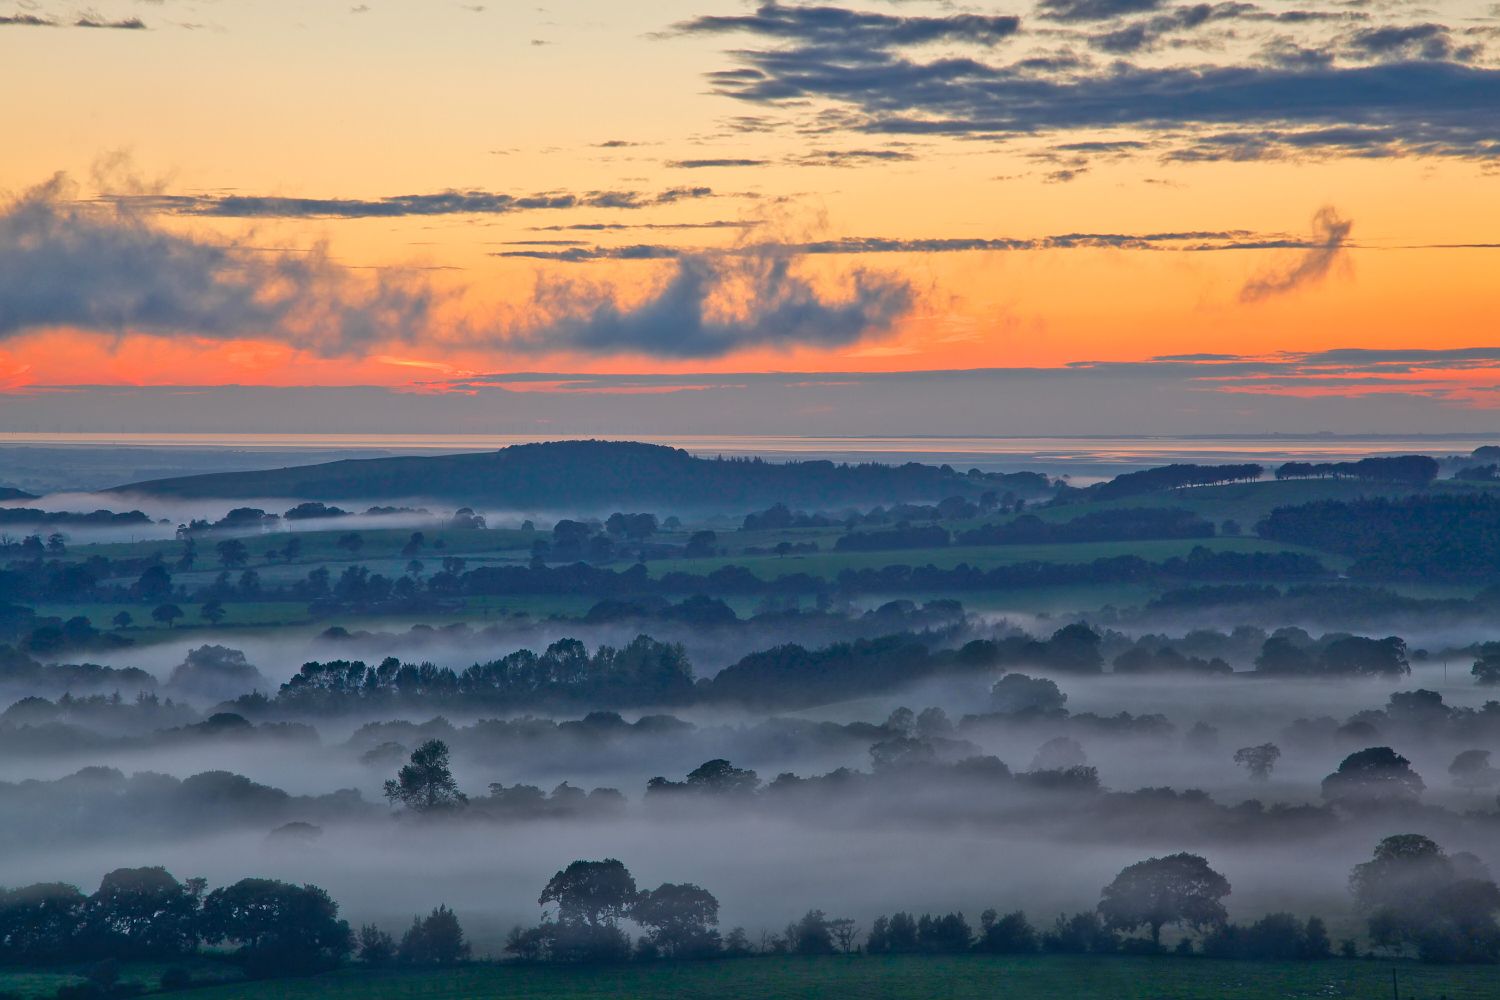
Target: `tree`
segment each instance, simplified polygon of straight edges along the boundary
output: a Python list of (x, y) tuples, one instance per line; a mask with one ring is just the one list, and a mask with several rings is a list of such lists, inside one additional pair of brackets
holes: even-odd
[(632, 920), (648, 929), (648, 940), (661, 954), (671, 958), (709, 956), (721, 950), (717, 931), (719, 902), (712, 894), (697, 885), (665, 883), (654, 890), (640, 892), (631, 909)]
[(851, 918), (838, 918), (828, 922), (830, 933), (839, 951), (846, 955), (851, 953), (857, 940), (860, 929), (857, 923)]
[(240, 539), (230, 539), (217, 543), (216, 548), (220, 564), (227, 569), (243, 567), (249, 559), (249, 552), (247, 546)]
[(1448, 771), (1456, 787), (1464, 789), (1471, 794), (1476, 790), (1500, 784), (1500, 770), (1490, 766), (1490, 751), (1480, 750), (1467, 750), (1458, 754), (1449, 766)]
[(177, 665), (169, 676), (167, 683), (170, 689), (204, 699), (221, 700), (233, 698), (255, 690), (271, 690), (273, 686), (257, 668), (249, 662), (242, 651), (221, 645), (207, 644), (188, 651), (183, 662)]
[(1421, 777), (1411, 769), (1409, 760), (1389, 747), (1373, 747), (1351, 754), (1341, 762), (1336, 772), (1324, 778), (1321, 787), (1323, 797), (1328, 801), (1347, 806), (1362, 806), (1396, 803), (1411, 803), (1418, 800), (1426, 787)]
[(136, 594), (144, 601), (162, 601), (171, 596), (173, 587), (171, 576), (163, 566), (158, 564), (149, 567), (142, 572), (133, 588)]
[(470, 945), (465, 939), (460, 923), (452, 910), (441, 904), (426, 917), (415, 917), (412, 925), (403, 937), (397, 954), (401, 961), (416, 964), (451, 965), (469, 959)]
[(615, 858), (598, 861), (577, 860), (551, 878), (539, 898), (538, 905), (557, 904), (557, 920), (549, 926), (544, 920), (543, 928), (549, 937), (551, 956), (564, 961), (606, 961), (624, 958), (629, 952), (629, 942), (617, 922), (628, 916), (637, 898), (636, 884), (628, 869)]
[(1423, 835), (1407, 834), (1386, 837), (1376, 847), (1371, 861), (1354, 866), (1348, 883), (1360, 910), (1367, 915), (1371, 939), (1377, 946), (1393, 950), (1415, 946), (1423, 959), (1434, 961), (1494, 962), (1500, 955), (1500, 925), (1496, 924), (1495, 913), (1500, 910), (1500, 892), (1480, 866), (1459, 863), (1462, 856), (1449, 857), (1438, 844)]
[(1500, 642), (1486, 642), (1479, 646), (1476, 659), (1471, 668), (1471, 673), (1477, 684), (1484, 686), (1500, 685)]
[(716, 533), (711, 530), (701, 530), (693, 533), (689, 538), (684, 548), (683, 555), (687, 558), (699, 558), (712, 556), (716, 553), (717, 539)]
[(396, 956), (396, 945), (391, 935), (371, 923), (361, 926), (357, 936), (357, 955), (360, 962), (372, 966), (381, 966), (390, 964)]
[(1082, 745), (1070, 737), (1060, 736), (1048, 740), (1039, 747), (1030, 765), (1030, 770), (1058, 770), (1087, 765), (1088, 761), (1087, 756)]
[(1272, 742), (1259, 745), (1240, 748), (1235, 752), (1233, 759), (1235, 763), (1245, 767), (1253, 780), (1264, 781), (1268, 780), (1281, 753), (1280, 749)]
[(225, 617), (226, 611), (222, 603), (216, 599), (211, 599), (203, 604), (198, 612), (200, 616), (211, 624), (216, 625)]
[(1044, 664), (1055, 669), (1084, 673), (1100, 673), (1103, 668), (1103, 659), (1099, 649), (1102, 639), (1101, 635), (1088, 626), (1080, 623), (1074, 623), (1057, 630), (1045, 645)]
[(617, 859), (605, 859), (601, 861), (577, 860), (551, 878), (539, 898), (538, 905), (557, 904), (559, 921), (578, 921), (593, 927), (612, 926), (629, 915), (637, 895), (636, 883), (629, 870)]
[(125, 960), (161, 959), (179, 956), (195, 950), (199, 937), (197, 925), (200, 897), (205, 884), (199, 878), (180, 883), (161, 866), (117, 870), (105, 875), (98, 889), (89, 899), (85, 911), (86, 934), (97, 953)]
[(0, 890), (0, 955), (6, 962), (25, 963), (42, 963), (72, 961), (80, 957), (80, 932), (88, 899), (73, 885), (58, 883), (42, 883), (10, 890)]
[(394, 804), (399, 804), (414, 812), (429, 812), (460, 807), (467, 802), (467, 797), (459, 790), (449, 767), (449, 750), (445, 743), (436, 739), (425, 741), (412, 752), (408, 763), (400, 769), (396, 778), (385, 782), (384, 795)]
[(414, 559), (420, 552), (425, 547), (426, 541), (424, 533), (420, 531), (412, 532), (408, 540), (403, 546), (401, 550), (401, 554), (403, 558)]
[(803, 955), (826, 955), (835, 953), (835, 946), (830, 925), (830, 921), (822, 910), (814, 909), (808, 911), (801, 919), (788, 925), (786, 932), (786, 938), (789, 948), (793, 953)]
[(997, 712), (1008, 714), (1051, 714), (1062, 710), (1067, 700), (1067, 695), (1061, 692), (1056, 683), (1049, 679), (1032, 677), (1018, 673), (1006, 673), (992, 686), (990, 696), (991, 707)]
[(152, 620), (171, 628), (176, 619), (181, 618), (184, 614), (181, 608), (175, 604), (165, 603), (155, 608), (151, 613)]
[(1317, 665), (1311, 654), (1301, 645), (1288, 636), (1278, 634), (1266, 639), (1254, 663), (1256, 672), (1260, 673), (1286, 675), (1307, 675), (1316, 672)]
[(364, 543), (362, 536), (356, 532), (348, 532), (339, 537), (336, 543), (337, 547), (347, 552), (351, 555), (357, 555), (362, 548)]
[(1185, 925), (1195, 930), (1219, 926), (1228, 919), (1221, 899), (1231, 893), (1231, 884), (1199, 855), (1179, 853), (1161, 858), (1151, 858), (1127, 867), (1103, 890), (1098, 909), (1107, 926), (1113, 929), (1134, 930), (1144, 925), (1149, 929), (1153, 945), (1159, 947), (1161, 927), (1168, 925)]
[(1016, 911), (1002, 916), (995, 909), (987, 909), (981, 915), (981, 929), (979, 939), (975, 946), (977, 950), (994, 954), (1010, 954), (1031, 953), (1037, 951), (1038, 939), (1036, 932), (1022, 911)]
[(129, 611), (122, 610), (113, 616), (112, 621), (113, 625), (116, 630), (124, 630), (129, 628), (134, 621), (133, 616)]
[(338, 906), (323, 889), (310, 885), (299, 886), (271, 879), (249, 878), (211, 892), (204, 901), (202, 912), (203, 937), (210, 942), (228, 942), (240, 945), (235, 955), (252, 977), (312, 973), (335, 968), (351, 953), (354, 941), (348, 923), (338, 918)]
[(729, 761), (722, 759), (713, 759), (701, 765), (686, 776), (686, 784), (690, 789), (715, 794), (745, 794), (755, 791), (761, 782), (755, 771), (734, 767)]

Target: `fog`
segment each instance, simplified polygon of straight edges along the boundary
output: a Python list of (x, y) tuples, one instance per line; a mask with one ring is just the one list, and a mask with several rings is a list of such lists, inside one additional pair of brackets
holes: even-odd
[[(121, 648), (36, 654), (47, 670), (0, 672), (0, 884), (64, 880), (90, 889), (111, 868), (156, 864), (221, 885), (253, 874), (324, 886), (355, 924), (372, 920), (395, 932), (439, 902), (456, 908), (479, 954), (498, 954), (506, 930), (539, 919), (535, 898), (550, 874), (579, 858), (624, 860), (640, 883), (697, 882), (720, 899), (722, 927), (773, 932), (812, 907), (868, 925), (880, 913), (1025, 909), (1035, 923), (1094, 906), (1115, 872), (1144, 857), (1194, 850), (1231, 880), (1230, 915), (1251, 920), (1275, 909), (1324, 916), (1335, 937), (1361, 933), (1347, 890), (1348, 871), (1384, 836), (1421, 832), (1500, 869), (1500, 820), (1493, 787), (1457, 788), (1448, 767), (1462, 750), (1500, 750), (1500, 713), (1455, 648), (1500, 637), (1487, 623), (1413, 618), (1409, 642), (1435, 651), (1403, 675), (1291, 677), (1252, 672), (1257, 641), (1232, 638), (1235, 625), (1302, 626), (1312, 644), (1341, 629), (1375, 639), (1401, 629), (1398, 620), (1351, 625), (1329, 614), (1277, 620), (1202, 610), (1187, 615), (1110, 610), (1093, 620), (1106, 664), (1146, 634), (1189, 649), (1192, 629), (1218, 629), (1228, 671), (1080, 672), (1047, 657), (1051, 634), (1085, 615), (965, 614), (947, 602), (925, 607), (863, 599), (823, 612), (771, 613), (707, 626), (651, 610), (607, 623), (525, 616), (432, 627), (416, 616), (322, 621), (293, 627), (197, 628)], [(597, 658), (599, 647), (625, 648), (641, 634), (681, 647), (695, 675), (662, 694), (633, 675), (596, 695), (581, 665), (566, 692), (548, 679), (529, 692), (330, 685), (303, 699), (289, 683), (307, 662), (395, 660), (455, 671), (574, 638)], [(765, 667), (766, 689), (730, 697), (715, 682), (766, 651), (794, 643), (814, 652), (897, 636), (908, 644), (889, 654), (903, 673), (875, 655), (840, 673), (820, 660), (786, 683)], [(1403, 755), (1426, 785), (1419, 800), (1355, 804), (1325, 795), (1324, 782), (1354, 752), (1384, 745)], [(385, 785), (421, 744), (442, 740), (466, 808), (424, 816), (387, 803)], [(176, 503), (116, 495), (57, 494), (34, 505), (56, 510), (141, 509), (169, 523), (130, 529), (129, 538), (169, 537), (177, 523), (251, 505), (280, 514), (293, 500)], [(432, 512), (279, 522), (274, 531), (433, 527), (449, 512), (431, 504)], [(692, 784), (695, 769), (717, 759), (757, 773), (759, 790), (733, 793)], [(210, 643), (216, 657), (244, 664), (204, 684), (181, 667)], [(1273, 742), (1281, 755), (1264, 781), (1235, 761), (1235, 750)], [(1014, 675), (1055, 697), (1016, 708), (992, 690)], [(66, 530), (72, 544), (110, 540), (109, 531)], [(490, 525), (519, 524), (522, 512), (490, 510)], [(964, 660), (964, 649), (989, 644), (993, 660)]]
[[(1030, 677), (1051, 677), (1067, 697), (1067, 718), (987, 718), (990, 687), (1006, 670), (930, 680), (871, 696), (778, 713), (727, 705), (647, 706), (622, 713), (625, 727), (597, 733), (561, 725), (524, 737), (477, 722), (497, 713), (401, 709), (309, 720), (312, 728), (287, 731), (268, 721), (249, 734), (147, 726), (102, 748), (0, 756), (0, 801), (9, 816), (0, 883), (69, 879), (87, 887), (116, 866), (164, 863), (178, 876), (202, 875), (217, 885), (251, 874), (318, 883), (330, 891), (351, 919), (400, 929), (413, 913), (443, 902), (457, 909), (480, 952), (497, 951), (508, 928), (538, 919), (533, 900), (548, 876), (574, 858), (619, 857), (643, 885), (687, 880), (710, 888), (723, 903), (722, 926), (773, 931), (812, 906), (868, 924), (879, 912), (1024, 909), (1037, 921), (1092, 906), (1115, 871), (1143, 857), (1188, 849), (1202, 853), (1234, 883), (1230, 914), (1252, 918), (1278, 908), (1326, 916), (1336, 935), (1357, 930), (1346, 890), (1347, 871), (1384, 835), (1419, 831), (1500, 867), (1493, 812), (1463, 816), (1482, 801), (1451, 786), (1445, 768), (1467, 741), (1395, 725), (1374, 739), (1339, 736), (1299, 743), (1285, 738), (1293, 720), (1327, 715), (1338, 721), (1385, 706), (1393, 692), (1432, 688), (1452, 707), (1481, 707), (1484, 693), (1457, 672), (1428, 662), (1397, 679), (1293, 680), (1238, 676), (1080, 676), (1022, 667)], [(1211, 802), (1109, 800), (925, 771), (905, 779), (897, 772), (848, 790), (676, 802), (643, 795), (649, 777), (678, 780), (705, 760), (722, 757), (769, 780), (786, 770), (808, 778), (843, 767), (870, 772), (873, 737), (849, 724), (881, 725), (899, 707), (942, 708), (954, 725), (952, 758), (994, 754), (1014, 772), (1027, 772), (1043, 743), (1062, 735), (1077, 741), (1106, 790), (1203, 789)], [(1422, 808), (1347, 817), (1331, 826), (1244, 826), (1233, 808), (1244, 802), (1321, 805), (1319, 782), (1355, 749), (1386, 742), (1408, 757), (1428, 784)], [(470, 815), (444, 819), (398, 818), (382, 799), (381, 785), (402, 762), (401, 752), (371, 760), (369, 751), (393, 741), (402, 753), (434, 733), (453, 746), (454, 777), (471, 799)], [(619, 806), (570, 816), (480, 814), (490, 782), (536, 784), (545, 791), (564, 781), (577, 788), (613, 787), (626, 796)], [(147, 789), (90, 791), (68, 775), (101, 764), (129, 775), (151, 773), (181, 778), (222, 769), (293, 796), (214, 792), (212, 799), (155, 778)], [(288, 677), (297, 658), (328, 646), (312, 635), (271, 639), (225, 635), (270, 679)], [(165, 682), (190, 643), (185, 640), (121, 651), (110, 658), (149, 669)], [(1231, 758), (1236, 747), (1271, 741), (1284, 750), (1270, 781), (1254, 782)], [(1167, 734), (1113, 733), (1084, 717), (1163, 714), (1174, 728)], [(474, 653), (471, 643), (424, 642), (421, 656), (459, 665)], [(316, 823), (322, 835), (306, 842), (271, 836), (271, 830), (293, 820)], [(628, 725), (653, 712), (670, 713), (689, 727), (646, 733)], [(25, 836), (61, 811), (76, 818), (64, 836)], [(1218, 730), (1212, 746), (1189, 746), (1184, 735), (1200, 721)], [(754, 649), (767, 637), (751, 633), (725, 645)], [(595, 629), (589, 642), (611, 639), (610, 629)]]

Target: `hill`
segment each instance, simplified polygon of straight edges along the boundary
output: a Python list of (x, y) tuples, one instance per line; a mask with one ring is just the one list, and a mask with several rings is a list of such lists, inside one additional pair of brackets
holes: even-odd
[(494, 452), (440, 456), (362, 459), (248, 472), (217, 473), (148, 481), (116, 487), (111, 492), (180, 499), (237, 498), (297, 498), (322, 501), (421, 498), (462, 504), (519, 508), (658, 505), (744, 508), (782, 502), (793, 505), (830, 506), (978, 496), (986, 490), (1011, 491), (1030, 498), (1041, 495), (1048, 485), (1044, 476), (1029, 473), (968, 475), (940, 465), (837, 464), (826, 461), (772, 463), (757, 459), (703, 459), (679, 449), (641, 443), (589, 440), (517, 445)]
[(9, 501), (21, 501), (38, 499), (36, 495), (13, 487), (0, 486), (0, 502)]

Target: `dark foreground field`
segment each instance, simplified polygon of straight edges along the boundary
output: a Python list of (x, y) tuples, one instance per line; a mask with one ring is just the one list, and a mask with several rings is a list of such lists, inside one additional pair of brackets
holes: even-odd
[[(443, 971), (341, 972), (311, 979), (222, 986), (174, 994), (188, 1000), (363, 1000), (419, 998), (423, 1000), (471, 1000), (475, 998), (673, 998), (677, 1000), (772, 1000), (791, 997), (815, 997), (821, 1000), (965, 1000), (985, 998), (1012, 1000), (1257, 1000), (1261, 998), (1391, 998), (1391, 966), (1387, 963), (1337, 960), (1302, 963), (1239, 963), (1200, 959), (1045, 957), (1014, 958), (966, 956), (946, 958), (770, 958), (717, 962), (627, 966), (593, 970), (477, 965)], [(1400, 997), (1411, 1000), (1500, 998), (1500, 967), (1428, 967), (1399, 963)]]

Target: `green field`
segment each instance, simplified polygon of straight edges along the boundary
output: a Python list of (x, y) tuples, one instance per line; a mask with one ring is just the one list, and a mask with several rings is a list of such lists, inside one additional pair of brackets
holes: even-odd
[[(482, 964), (441, 971), (341, 972), (311, 979), (228, 985), (177, 994), (193, 1000), (480, 1000), (484, 998), (672, 998), (676, 1000), (784, 1000), (789, 997), (828, 1000), (982, 1000), (1261, 1000), (1265, 998), (1384, 998), (1392, 996), (1391, 965), (1381, 962), (1335, 960), (1310, 963), (1236, 963), (1206, 959), (1101, 957), (856, 957), (760, 958), (731, 961), (570, 969)], [(1500, 997), (1500, 971), (1493, 967), (1438, 967), (1399, 963), (1400, 996), (1409, 1000), (1477, 1000)]]

